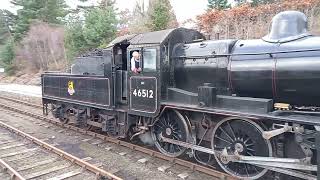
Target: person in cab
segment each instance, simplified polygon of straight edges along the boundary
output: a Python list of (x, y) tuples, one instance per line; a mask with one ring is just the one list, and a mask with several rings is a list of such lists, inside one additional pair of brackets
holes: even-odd
[(131, 68), (132, 72), (136, 73), (140, 73), (141, 71), (141, 64), (140, 57), (141, 57), (139, 52), (135, 51), (132, 53), (131, 64)]

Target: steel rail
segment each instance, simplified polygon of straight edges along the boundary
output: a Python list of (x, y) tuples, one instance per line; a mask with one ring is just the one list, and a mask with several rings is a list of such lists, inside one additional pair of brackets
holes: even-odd
[(22, 104), (28, 106), (37, 108), (41, 109), (44, 108), (40, 105), (32, 103), (29, 103), (21, 100), (15, 99), (8, 97), (4, 96), (0, 96), (1, 99), (3, 99), (14, 102)]
[[(104, 135), (83, 129), (70, 125), (62, 123), (50, 118), (40, 115), (26, 111), (0, 103), (0, 107), (11, 110), (12, 111), (45, 121), (52, 124), (68, 129), (87, 135), (98, 138), (106, 142), (109, 142), (141, 152), (157, 158), (165, 160), (171, 162), (171, 163), (180, 165), (189, 168), (193, 171), (197, 171), (217, 178), (227, 180), (231, 180), (238, 179), (228, 174), (221, 172), (211, 168), (206, 167), (202, 165), (196, 164), (189, 161), (178, 158), (169, 157), (157, 151), (152, 150), (144, 147), (114, 138)], [(12, 99), (10, 98), (5, 98), (10, 101)], [(0, 96), (1, 100), (2, 96)], [(25, 104), (29, 104), (27, 103), (25, 102)], [(15, 100), (18, 101), (20, 100)]]
[(4, 170), (10, 174), (10, 179), (13, 180), (25, 180), (25, 178), (24, 178), (15, 170), (11, 167), (4, 161), (1, 158), (0, 161), (0, 165)]
[(107, 177), (116, 180), (122, 180), (122, 178), (118, 177), (113, 174), (108, 172), (89, 163), (80, 159), (80, 158), (74, 156), (62, 150), (51, 145), (32, 136), (22, 131), (7, 124), (0, 121), (0, 126), (18, 135), (30, 140), (31, 141), (36, 144), (50, 151), (51, 152), (53, 152), (61, 157), (62, 157), (70, 161), (71, 162), (76, 164), (96, 174), (97, 177)]

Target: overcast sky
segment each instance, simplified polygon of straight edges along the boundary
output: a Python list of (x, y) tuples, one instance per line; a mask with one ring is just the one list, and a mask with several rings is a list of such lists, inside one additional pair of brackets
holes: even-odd
[[(171, 4), (173, 7), (179, 22), (182, 22), (190, 18), (194, 18), (198, 15), (204, 13), (207, 7), (207, 0), (170, 0)], [(116, 0), (117, 4), (116, 5), (119, 10), (123, 10), (127, 9), (132, 10), (135, 4), (136, 0)], [(10, 0), (0, 0), (0, 9), (5, 9), (14, 10), (13, 6), (10, 4)], [(67, 4), (71, 7), (76, 7), (79, 2), (78, 0), (66, 0)], [(94, 3), (98, 0), (91, 0), (92, 1), (88, 3), (90, 4)], [(137, 1), (141, 1), (143, 0), (139, 0)], [(145, 0), (143, 1), (147, 1), (149, 0)]]

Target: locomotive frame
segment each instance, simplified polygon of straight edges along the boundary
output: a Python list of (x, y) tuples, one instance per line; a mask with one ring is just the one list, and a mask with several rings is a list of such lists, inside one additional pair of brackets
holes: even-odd
[[(269, 59), (280, 58), (279, 54), (312, 53), (318, 57), (320, 49), (291, 49), (275, 51), (273, 42), (258, 40), (273, 48), (261, 49), (250, 49), (257, 52), (245, 53), (236, 49), (254, 42), (243, 42), (235, 40), (204, 41), (204, 36), (197, 31), (182, 28), (118, 37), (98, 56), (92, 55), (78, 59), (71, 74), (61, 73), (46, 73), (42, 74), (43, 100), (44, 113), (48, 114), (49, 105), (54, 116), (66, 123), (73, 123), (78, 126), (89, 129), (97, 128), (111, 136), (131, 140), (138, 137), (147, 144), (151, 142), (144, 139), (152, 138), (152, 143), (163, 153), (169, 156), (174, 157), (187, 153), (201, 163), (208, 164), (212, 163), (212, 155), (222, 169), (232, 175), (240, 178), (259, 179), (271, 171), (272, 175), (282, 179), (282, 174), (305, 179), (316, 179), (317, 167), (319, 163), (320, 114), (316, 107), (310, 107), (300, 106), (293, 110), (287, 101), (279, 101), (274, 92), (276, 83), (274, 79), (274, 69), (270, 70), (273, 96), (260, 96), (253, 93), (248, 95), (239, 91), (239, 95), (234, 93), (238, 85), (233, 83), (236, 76), (231, 71), (244, 69), (240, 60), (260, 57)], [(139, 51), (142, 56), (141, 60), (142, 72), (137, 75), (130, 71), (130, 61), (133, 51)], [(285, 42), (276, 41), (276, 43), (286, 43), (309, 37), (308, 33), (304, 32), (293, 39), (287, 38)], [(304, 17), (297, 12), (284, 12), (281, 16), (290, 14), (300, 19)], [(91, 69), (84, 63), (83, 58), (91, 62)], [(109, 86), (104, 86), (107, 79)]]

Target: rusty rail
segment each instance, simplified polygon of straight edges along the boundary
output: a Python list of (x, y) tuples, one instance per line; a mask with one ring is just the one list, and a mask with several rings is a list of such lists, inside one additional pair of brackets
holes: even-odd
[(30, 103), (29, 103), (25, 101), (20, 100), (11, 98), (9, 97), (4, 96), (0, 96), (1, 99), (3, 99), (14, 102), (22, 104), (28, 106), (37, 108), (42, 109), (42, 106), (38, 104)]
[(73, 163), (77, 164), (82, 167), (94, 173), (99, 177), (101, 176), (110, 178), (116, 180), (122, 180), (122, 178), (116, 176), (111, 173), (110, 173), (91, 164), (85, 161), (81, 160), (81, 159), (70, 154), (51, 145), (32, 136), (28, 134), (5, 123), (1, 122), (0, 121), (0, 126), (10, 131), (23, 137), (44, 148), (72, 162)]
[(16, 171), (5, 162), (1, 159), (0, 160), (0, 165), (3, 169), (4, 170), (8, 173), (10, 174), (10, 176), (11, 180), (25, 180), (25, 178), (24, 178)]
[[(134, 150), (147, 154), (153, 157), (159, 158), (170, 162), (176, 164), (186, 167), (190, 168), (191, 170), (200, 172), (220, 179), (228, 180), (232, 180), (236, 179), (236, 178), (227, 174), (208, 167), (177, 158), (175, 158), (169, 157), (159, 152), (124, 141), (114, 138), (97, 133), (90, 131), (85, 130), (74, 126), (62, 123), (50, 118), (40, 115), (25, 111), (12, 107), (10, 107), (1, 103), (0, 102), (0, 107), (16, 112), (27, 115), (31, 117), (39, 119), (50, 123), (55, 125), (75, 131), (83, 134), (98, 138), (104, 141), (114, 143), (131, 149)], [(5, 98), (10, 101), (12, 99), (10, 98)], [(24, 102), (24, 104), (30, 104), (25, 102)], [(0, 96), (1, 99), (3, 97), (1, 96)], [(17, 101), (21, 101), (19, 100), (14, 100)]]

